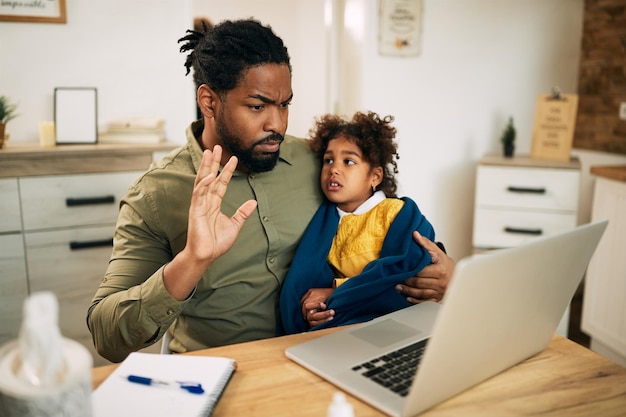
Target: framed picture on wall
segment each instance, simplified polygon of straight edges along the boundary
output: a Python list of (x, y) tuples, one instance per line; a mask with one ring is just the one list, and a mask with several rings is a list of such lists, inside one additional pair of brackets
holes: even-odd
[(378, 50), (380, 55), (406, 57), (419, 55), (421, 39), (423, 5), (421, 0), (379, 0), (379, 17)]
[(51, 0), (29, 1), (3, 1), (0, 2), (0, 21), (24, 22), (47, 23), (67, 23), (66, 12), (66, 5), (65, 0)]
[(54, 115), (56, 144), (63, 144), (96, 143), (98, 135), (97, 128), (97, 92), (96, 88), (90, 87), (57, 87), (54, 91)]

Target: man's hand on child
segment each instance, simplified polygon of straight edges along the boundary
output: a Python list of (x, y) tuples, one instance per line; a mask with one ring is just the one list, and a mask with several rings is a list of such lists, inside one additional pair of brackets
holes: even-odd
[(415, 231), (413, 235), (416, 242), (427, 250), (432, 259), (432, 263), (420, 271), (417, 275), (406, 280), (402, 283), (396, 286), (396, 290), (406, 296), (407, 301), (414, 304), (420, 303), (424, 301), (429, 301), (440, 302), (444, 296), (455, 268), (455, 262), (438, 246), (427, 238)]

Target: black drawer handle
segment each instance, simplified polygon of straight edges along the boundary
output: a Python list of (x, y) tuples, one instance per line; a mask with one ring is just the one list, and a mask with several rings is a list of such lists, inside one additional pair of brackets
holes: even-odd
[(509, 186), (506, 190), (510, 192), (523, 193), (543, 194), (547, 193), (545, 188), (531, 188), (525, 187)]
[(85, 198), (66, 198), (66, 206), (69, 207), (88, 205), (111, 204), (115, 202), (115, 196), (111, 195), (106, 195), (108, 196)]
[(93, 248), (111, 246), (113, 245), (113, 238), (106, 239), (89, 241), (70, 241), (69, 246), (71, 250), (77, 250)]
[(526, 234), (531, 235), (542, 235), (543, 233), (542, 229), (529, 229), (519, 228), (509, 227), (505, 227), (504, 230), (508, 233)]

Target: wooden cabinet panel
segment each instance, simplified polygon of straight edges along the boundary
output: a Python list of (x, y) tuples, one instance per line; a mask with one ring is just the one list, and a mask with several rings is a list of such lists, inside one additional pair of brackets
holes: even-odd
[(87, 310), (107, 267), (107, 262), (111, 254), (111, 241), (114, 230), (114, 225), (102, 227), (86, 227), (51, 231), (29, 232), (25, 233), (26, 248), (28, 255), (28, 279), (31, 292), (42, 291), (53, 291), (59, 300), (59, 323), (62, 334), (85, 345), (94, 355), (94, 360), (97, 356), (86, 323)]
[(592, 220), (608, 219), (609, 223), (605, 232), (591, 261), (586, 275), (582, 321), (582, 329), (592, 337), (591, 348), (596, 350), (596, 345), (606, 350), (601, 352), (622, 365), (626, 364), (626, 217), (626, 182), (597, 177), (595, 186), (592, 210)]
[(17, 337), (21, 323), (23, 303), (28, 294), (27, 280), (25, 258), (22, 233), (0, 235), (0, 345)]
[(19, 193), (18, 190), (18, 182), (17, 178), (8, 178), (6, 179), (0, 179), (0, 233), (9, 232), (17, 232), (21, 231), (21, 222)]
[(121, 173), (87, 174), (81, 175), (60, 175), (41, 177), (20, 178), (24, 227), (25, 230), (35, 230), (83, 225), (93, 225), (113, 222), (117, 215), (120, 200), (129, 186), (142, 172), (125, 172)]
[(155, 155), (161, 155), (177, 147), (168, 143), (149, 145), (131, 144), (97, 145), (78, 145), (41, 148), (38, 143), (16, 143), (0, 151), (0, 236), (0, 343), (16, 338), (21, 322), (23, 303), (29, 293), (48, 290), (55, 293), (59, 302), (59, 320), (62, 334), (81, 343), (92, 352), (95, 366), (110, 363), (96, 354), (86, 323), (87, 309), (105, 271), (111, 254), (111, 245), (120, 201), (131, 183), (148, 168)]

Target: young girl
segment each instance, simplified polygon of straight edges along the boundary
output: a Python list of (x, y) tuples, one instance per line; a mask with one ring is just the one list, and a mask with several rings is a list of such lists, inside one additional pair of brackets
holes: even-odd
[[(335, 115), (322, 116), (311, 131), (311, 147), (323, 161), (320, 182), (326, 200), (317, 211), (306, 230), (281, 290), (280, 305), (282, 322), (279, 326), (279, 332), (290, 334), (315, 329), (366, 321), (410, 305), (402, 295), (396, 292), (395, 285), (414, 275), (431, 262), (429, 253), (414, 241), (411, 232), (415, 230), (434, 241), (434, 229), (411, 199), (396, 197), (397, 147), (394, 141), (396, 130), (391, 124), (393, 116), (381, 118), (374, 112), (363, 113), (357, 112), (350, 121)], [(333, 315), (329, 318), (317, 313), (327, 310)]]

